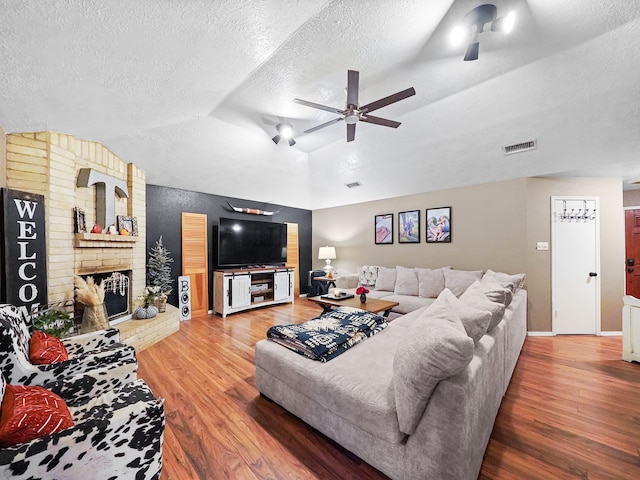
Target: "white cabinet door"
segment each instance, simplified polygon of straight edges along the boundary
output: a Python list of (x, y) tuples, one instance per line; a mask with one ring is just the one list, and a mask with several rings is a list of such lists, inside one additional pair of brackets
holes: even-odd
[(251, 277), (248, 275), (243, 275), (239, 276), (235, 276), (230, 279), (231, 301), (231, 308), (236, 308), (250, 305), (251, 301), (250, 287), (251, 285)]
[(274, 275), (274, 301), (278, 301), (287, 299), (291, 297), (292, 291), (291, 277), (290, 272), (276, 272)]

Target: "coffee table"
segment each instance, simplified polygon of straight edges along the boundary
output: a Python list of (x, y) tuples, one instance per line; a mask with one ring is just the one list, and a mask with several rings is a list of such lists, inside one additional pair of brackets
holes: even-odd
[(377, 313), (384, 312), (382, 316), (387, 317), (392, 308), (400, 304), (399, 303), (384, 300), (368, 298), (366, 303), (361, 303), (358, 295), (352, 298), (336, 300), (329, 299), (318, 296), (314, 297), (309, 297), (308, 300), (318, 304), (323, 308), (323, 314), (337, 307), (344, 306), (361, 309), (373, 313)]

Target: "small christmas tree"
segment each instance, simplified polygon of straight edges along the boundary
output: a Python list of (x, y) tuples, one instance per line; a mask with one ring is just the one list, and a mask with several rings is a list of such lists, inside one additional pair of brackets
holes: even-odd
[(147, 266), (147, 270), (148, 286), (159, 287), (159, 290), (162, 294), (167, 295), (171, 292), (171, 284), (173, 281), (171, 278), (171, 269), (169, 265), (175, 260), (169, 255), (170, 253), (162, 244), (162, 235), (156, 243), (156, 246), (151, 249), (149, 256), (149, 262)]

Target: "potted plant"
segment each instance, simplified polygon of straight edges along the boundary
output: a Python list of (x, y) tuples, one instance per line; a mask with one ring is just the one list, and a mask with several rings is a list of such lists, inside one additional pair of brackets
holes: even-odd
[(150, 287), (157, 287), (157, 294), (154, 302), (159, 312), (164, 312), (166, 308), (166, 302), (171, 290), (171, 284), (173, 280), (171, 277), (171, 268), (169, 264), (174, 261), (169, 252), (164, 246), (162, 240), (162, 235), (156, 243), (156, 246), (151, 249), (149, 256), (149, 262), (147, 265), (147, 282)]
[(155, 317), (158, 313), (157, 307), (153, 304), (155, 300), (160, 293), (159, 287), (152, 287), (146, 286), (142, 294), (137, 299), (143, 304), (135, 309), (133, 316), (138, 319), (146, 319)]

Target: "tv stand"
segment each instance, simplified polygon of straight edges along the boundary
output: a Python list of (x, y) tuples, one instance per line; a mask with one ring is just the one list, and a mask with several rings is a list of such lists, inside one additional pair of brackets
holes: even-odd
[(264, 306), (294, 302), (294, 267), (247, 267), (235, 269), (214, 270), (214, 313), (220, 314), (224, 318), (229, 314)]

